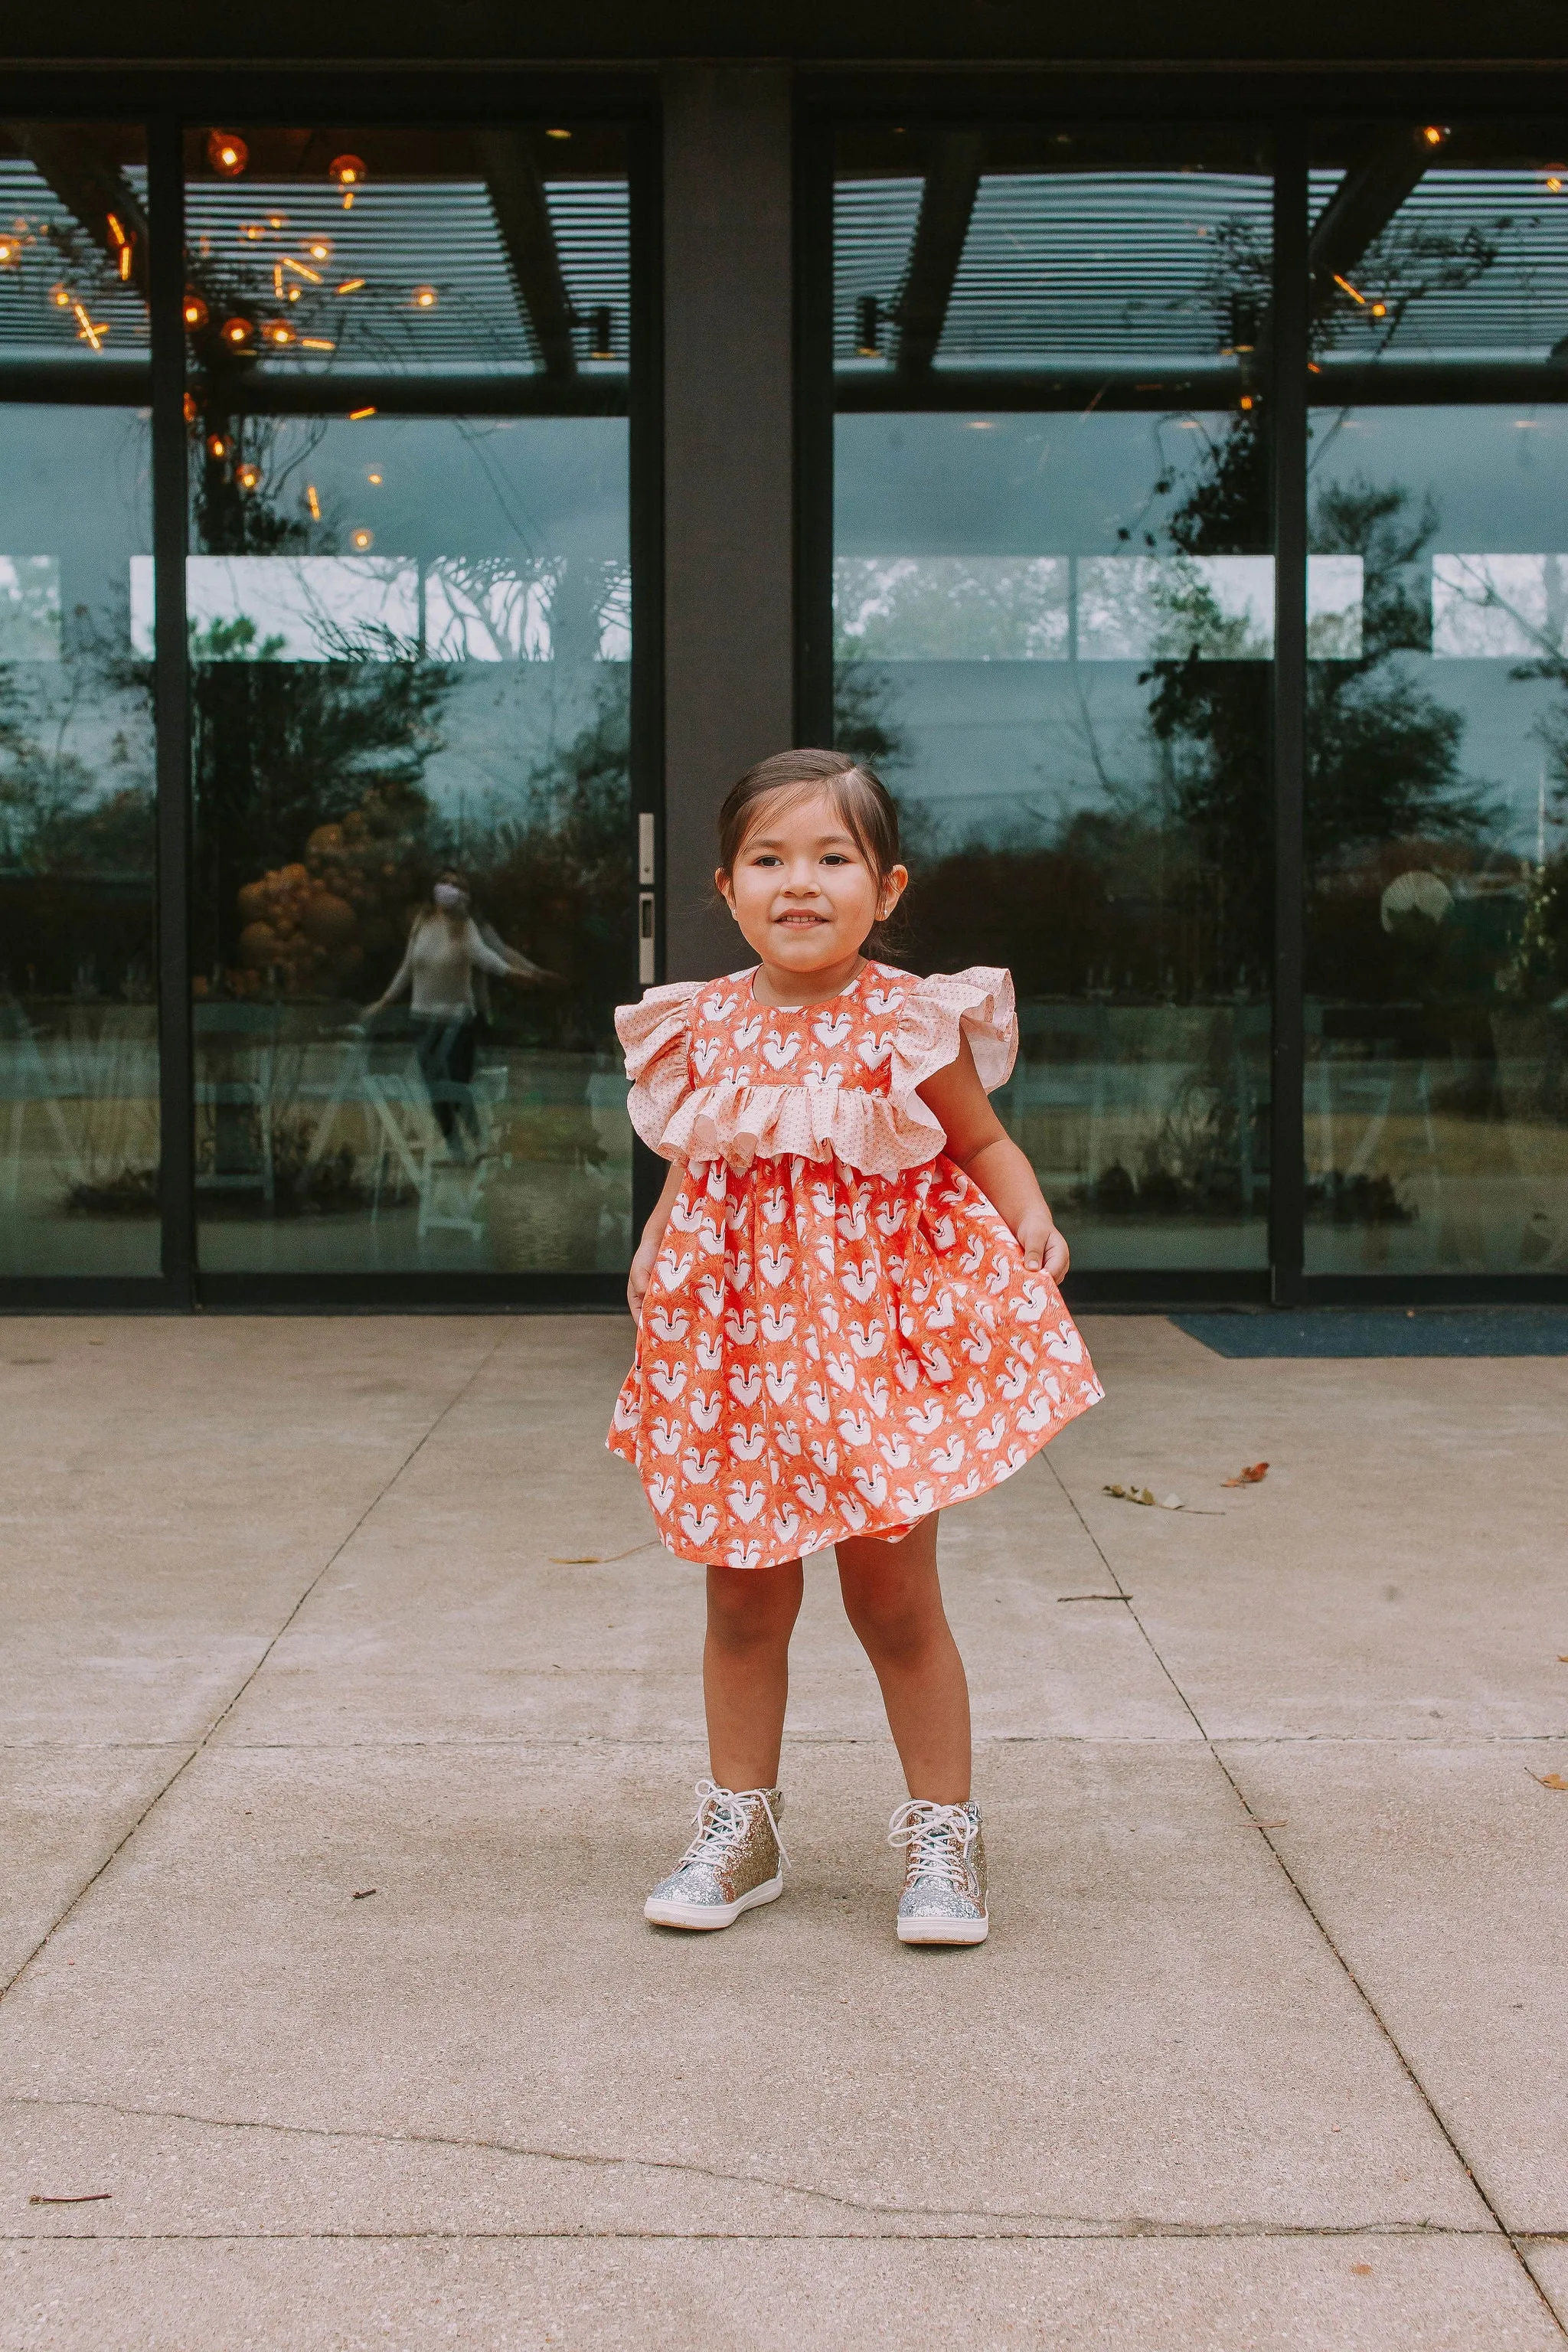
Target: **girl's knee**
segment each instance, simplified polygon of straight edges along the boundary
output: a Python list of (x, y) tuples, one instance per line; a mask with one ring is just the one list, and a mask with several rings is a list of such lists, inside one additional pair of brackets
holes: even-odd
[(710, 1635), (727, 1648), (741, 1650), (763, 1647), (789, 1636), (802, 1600), (800, 1570), (786, 1569), (748, 1571), (712, 1569), (708, 1576), (708, 1628)]

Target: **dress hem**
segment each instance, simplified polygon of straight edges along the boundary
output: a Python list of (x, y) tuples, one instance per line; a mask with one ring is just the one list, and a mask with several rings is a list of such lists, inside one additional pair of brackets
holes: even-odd
[[(670, 1542), (656, 1517), (655, 1534), (662, 1550), (687, 1565), (741, 1567), (746, 1572), (779, 1566), (858, 1537), (892, 1541), (935, 1513), (993, 1491), (1023, 1468), (1073, 1421), (1104, 1398), (1104, 1389), (1097, 1382), (1091, 1391), (1067, 1401), (1048, 1427), (1039, 1433), (1011, 1433), (1008, 1457), (994, 1474), (976, 1486), (956, 1471), (934, 1485), (928, 1477), (921, 1483), (932, 1488), (932, 1499), (912, 1518), (905, 1512), (873, 1514), (870, 1510), (858, 1527), (829, 1517), (810, 1523), (809, 1538), (757, 1560), (736, 1561), (731, 1555), (744, 1547), (734, 1541), (724, 1550), (686, 1551)], [(635, 1447), (616, 1442), (621, 1433), (612, 1429), (605, 1447), (643, 1475)]]

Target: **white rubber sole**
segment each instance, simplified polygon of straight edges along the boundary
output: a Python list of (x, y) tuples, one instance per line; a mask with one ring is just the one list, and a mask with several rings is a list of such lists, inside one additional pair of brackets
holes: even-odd
[(752, 1889), (729, 1906), (711, 1906), (683, 1903), (678, 1899), (660, 1900), (650, 1895), (644, 1906), (644, 1917), (650, 1922), (689, 1930), (711, 1931), (728, 1927), (746, 1911), (777, 1899), (784, 1890), (781, 1874)]
[(988, 1934), (988, 1915), (975, 1921), (966, 1921), (944, 1917), (897, 1919), (898, 1940), (905, 1944), (927, 1946), (972, 1946), (984, 1942)]

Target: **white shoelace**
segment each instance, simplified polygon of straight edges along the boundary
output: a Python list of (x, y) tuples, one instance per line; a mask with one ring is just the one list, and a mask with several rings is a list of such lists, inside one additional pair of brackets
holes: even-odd
[(695, 1785), (700, 1802), (694, 1820), (697, 1833), (676, 1866), (678, 1871), (694, 1863), (713, 1860), (713, 1848), (742, 1843), (750, 1825), (747, 1805), (753, 1800), (760, 1803), (771, 1825), (782, 1863), (789, 1861), (772, 1807), (769, 1792), (760, 1789), (734, 1792), (705, 1778)]
[(933, 1882), (958, 1893), (969, 1893), (967, 1865), (978, 1825), (963, 1805), (940, 1805), (929, 1801), (909, 1801), (893, 1813), (889, 1827), (889, 1843), (909, 1849), (913, 1877)]

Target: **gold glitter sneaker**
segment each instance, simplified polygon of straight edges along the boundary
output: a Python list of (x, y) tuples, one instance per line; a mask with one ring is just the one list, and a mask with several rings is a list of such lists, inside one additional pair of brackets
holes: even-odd
[(779, 1789), (731, 1791), (704, 1779), (695, 1785), (700, 1802), (695, 1820), (697, 1832), (672, 1873), (657, 1885), (644, 1906), (644, 1916), (649, 1922), (689, 1929), (710, 1930), (730, 1927), (743, 1911), (775, 1900), (784, 1892), (781, 1864), (788, 1860), (776, 1827), (783, 1799)]
[(900, 1942), (926, 1945), (970, 1945), (984, 1942), (988, 1933), (984, 1853), (979, 1805), (973, 1800), (962, 1805), (943, 1805), (926, 1801), (910, 1801), (895, 1811), (889, 1825), (889, 1843), (906, 1847), (906, 1878), (897, 1914), (897, 1933)]

